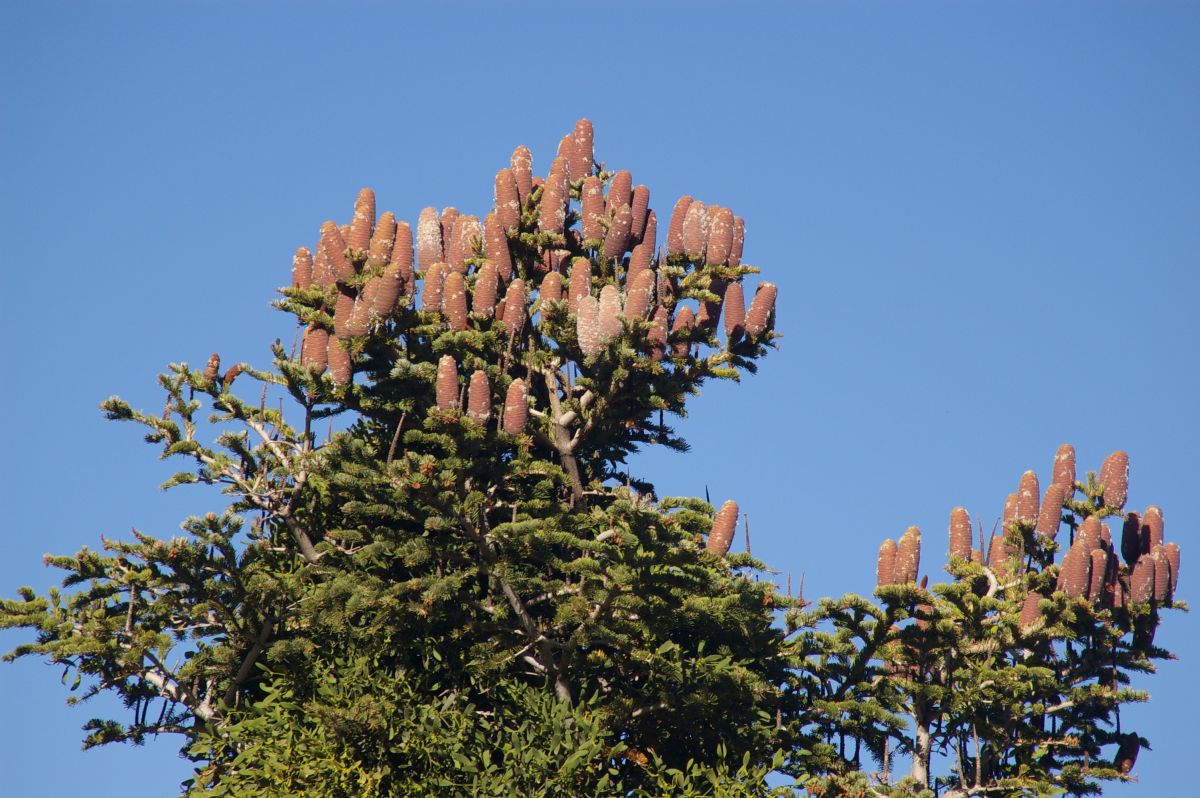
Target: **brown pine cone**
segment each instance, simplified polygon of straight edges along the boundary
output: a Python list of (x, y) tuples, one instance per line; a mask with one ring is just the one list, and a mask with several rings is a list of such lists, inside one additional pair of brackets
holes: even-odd
[(734, 219), (731, 209), (714, 206), (710, 206), (716, 209), (712, 217), (712, 221), (708, 231), (705, 259), (708, 263), (716, 265), (723, 265), (728, 262), (732, 247), (734, 228)]
[[(694, 317), (691, 309), (685, 306), (677, 314), (671, 329), (671, 337), (680, 337), (689, 333), (694, 325)], [(687, 357), (692, 344), (686, 340), (679, 340), (671, 344), (672, 356), (676, 358)]]
[(604, 215), (604, 200), (602, 184), (599, 178), (595, 176), (590, 176), (585, 179), (581, 191), (581, 235), (584, 240), (602, 240), (604, 236), (604, 229), (601, 221)]
[(436, 375), (435, 387), (436, 403), (437, 407), (442, 410), (457, 409), (459, 400), (459, 389), (457, 373), (457, 364), (455, 358), (449, 355), (443, 355), (439, 360)]
[(1102, 465), (1099, 476), (1099, 481), (1101, 485), (1106, 506), (1122, 509), (1127, 499), (1129, 463), (1128, 454), (1123, 451), (1116, 451), (1109, 455)]
[(225, 390), (229, 390), (237, 376), (242, 372), (242, 365), (240, 364), (235, 364), (228, 369), (222, 379)]
[(657, 306), (652, 317), (653, 326), (647, 335), (651, 345), (651, 358), (656, 362), (662, 360), (666, 351), (667, 331), (669, 320), (669, 314), (665, 307)]
[(606, 198), (605, 211), (607, 216), (611, 218), (621, 206), (630, 205), (632, 197), (632, 176), (628, 170), (620, 170), (613, 175)]
[[(1177, 543), (1172, 542), (1164, 545), (1164, 551), (1169, 568), (1169, 582), (1168, 599), (1172, 599), (1178, 585), (1180, 562), (1180, 548)], [(227, 379), (227, 386), (230, 381)]]
[(1022, 474), (1019, 484), (1016, 517), (1018, 521), (1028, 524), (1033, 524), (1038, 520), (1039, 512), (1039, 500), (1040, 488), (1038, 478), (1034, 471), (1028, 470)]
[(522, 204), (527, 200), (533, 189), (532, 156), (529, 148), (520, 144), (514, 151), (510, 160), (510, 165), (517, 187), (519, 200)]
[(468, 316), (467, 297), (465, 281), (463, 274), (457, 271), (451, 271), (447, 276), (443, 288), (443, 310), (451, 330), (462, 331), (467, 329)]
[(527, 390), (524, 382), (519, 377), (511, 383), (507, 391), (503, 414), (503, 431), (511, 435), (519, 435), (524, 432), (528, 415), (527, 396)]
[(1089, 550), (1077, 543), (1069, 551), (1063, 562), (1062, 569), (1062, 590), (1068, 597), (1075, 598), (1082, 597), (1087, 594), (1090, 583), (1091, 558)]
[(714, 302), (705, 301), (701, 302), (697, 319), (698, 325), (710, 329), (715, 330), (720, 319), (726, 287), (726, 282), (719, 278), (712, 278), (708, 290), (718, 296), (718, 300)]
[(1142, 543), (1142, 553), (1145, 554), (1150, 552), (1164, 541), (1164, 519), (1161, 509), (1155, 505), (1149, 505), (1142, 516), (1142, 522), (1144, 529)]
[(1003, 582), (1010, 578), (1010, 563), (1013, 553), (1005, 534), (994, 534), (991, 539), (988, 554), (988, 566), (996, 575), (999, 580)]
[(739, 515), (739, 508), (735, 501), (729, 500), (724, 503), (716, 514), (714, 521), (706, 542), (706, 549), (710, 552), (723, 557), (728, 553), (733, 540)]
[(335, 385), (347, 385), (352, 381), (353, 370), (351, 356), (339, 337), (335, 335), (328, 338), (327, 357), (330, 374)]
[(349, 329), (351, 316), (353, 312), (355, 301), (355, 295), (349, 290), (339, 290), (337, 295), (334, 314), (334, 326), (336, 335), (343, 338), (350, 337)]
[(568, 167), (570, 175), (573, 181), (585, 178), (591, 174), (594, 164), (594, 131), (592, 123), (588, 119), (584, 118), (577, 121), (571, 137), (571, 147), (569, 151), (569, 162)]
[(724, 328), (728, 339), (732, 341), (743, 334), (746, 314), (744, 297), (741, 283), (734, 282), (729, 284), (724, 293)]
[(1156, 580), (1156, 564), (1152, 556), (1140, 557), (1133, 569), (1131, 576), (1131, 600), (1136, 603), (1149, 603), (1154, 596)]
[(520, 336), (523, 332), (526, 319), (526, 300), (524, 282), (519, 278), (512, 281), (507, 288), (504, 301), (505, 305), (503, 320), (504, 326), (510, 337), (515, 338)]
[(644, 230), (640, 238), (640, 242), (646, 245), (649, 252), (653, 252), (656, 246), (657, 228), (657, 224), (656, 215), (653, 209), (647, 211), (646, 221)]
[(684, 252), (692, 262), (701, 262), (705, 255), (707, 246), (705, 221), (707, 217), (707, 207), (701, 201), (693, 201), (688, 207), (687, 213), (684, 219), (682, 232)]
[(895, 567), (897, 556), (897, 545), (895, 541), (889, 538), (881, 544), (878, 555), (876, 577), (878, 586), (884, 586), (896, 584), (895, 573)]
[(1154, 562), (1154, 586), (1153, 590), (1155, 602), (1163, 602), (1167, 600), (1171, 592), (1171, 579), (1170, 566), (1164, 545), (1159, 544), (1152, 550), (1150, 557)]
[(322, 227), (319, 250), (324, 250), (324, 257), (332, 271), (335, 280), (343, 282), (347, 281), (354, 277), (356, 272), (352, 263), (345, 255), (347, 246), (337, 226), (332, 222), (326, 222)]
[(1075, 543), (1078, 544), (1082, 542), (1086, 547), (1088, 554), (1093, 549), (1099, 546), (1102, 533), (1102, 523), (1098, 516), (1093, 515), (1085, 518), (1079, 530)]
[(631, 207), (631, 223), (630, 234), (633, 241), (641, 243), (645, 229), (648, 212), (649, 190), (647, 186), (639, 184), (632, 190)]
[(451, 254), (455, 240), (454, 233), (457, 220), (460, 214), (458, 210), (452, 206), (443, 209), (439, 222), (444, 256), (443, 262), (448, 264), (451, 258)]
[(363, 292), (353, 303), (346, 329), (348, 335), (352, 337), (366, 335), (369, 329), (369, 313), (373, 294), (378, 292), (377, 280), (373, 279), (368, 283)]
[(667, 242), (668, 255), (675, 255), (684, 254), (685, 248), (683, 237), (684, 225), (690, 206), (694, 201), (690, 195), (685, 195), (676, 202), (669, 224)]
[(419, 268), (423, 271), (427, 271), (436, 263), (444, 261), (443, 241), (440, 222), (436, 208), (432, 207), (426, 207), (421, 212), (418, 219), (416, 243)]
[(605, 235), (602, 251), (604, 257), (608, 259), (618, 259), (622, 257), (630, 242), (631, 210), (628, 205), (623, 205), (615, 210), (610, 226)]
[(327, 352), (329, 336), (327, 330), (311, 323), (305, 330), (301, 348), (301, 366), (314, 369), (319, 373), (326, 369), (328, 362), (328, 356)]
[(577, 311), (578, 303), (581, 298), (591, 295), (591, 263), (587, 258), (577, 257), (572, 262), (570, 274), (567, 299), (569, 310)]
[(386, 267), (382, 275), (371, 283), (375, 288), (365, 297), (369, 302), (368, 313), (380, 318), (387, 318), (395, 311), (398, 300), (405, 287), (406, 282), (400, 265), (394, 262)]
[(434, 263), (425, 275), (421, 299), (423, 311), (430, 312), (440, 311), (442, 299), (443, 283), (445, 276), (446, 268), (444, 263)]
[(960, 506), (952, 509), (950, 517), (949, 532), (949, 556), (952, 561), (956, 559), (964, 561), (969, 561), (971, 557), (972, 541), (972, 530), (971, 521), (968, 511)]
[(1087, 591), (1087, 598), (1094, 603), (1099, 602), (1103, 597), (1105, 590), (1105, 582), (1109, 569), (1108, 563), (1109, 553), (1103, 549), (1096, 549), (1091, 552), (1090, 561), (1089, 585)]
[(1019, 619), (1019, 625), (1022, 630), (1026, 632), (1034, 628), (1039, 622), (1043, 620), (1039, 604), (1045, 597), (1036, 592), (1031, 592), (1027, 595), (1023, 604)]
[(484, 221), (484, 246), (486, 258), (492, 262), (498, 276), (505, 280), (511, 279), (512, 273), (512, 261), (507, 238), (500, 221), (496, 216), (488, 214)]
[(1148, 539), (1148, 530), (1142, 523), (1140, 516), (1135, 512), (1128, 512), (1125, 517), (1122, 528), (1121, 551), (1122, 556), (1130, 567), (1133, 567), (1143, 552), (1149, 550)]
[(746, 333), (751, 336), (758, 336), (762, 334), (772, 325), (777, 292), (776, 284), (769, 282), (764, 282), (759, 284), (754, 298), (747, 313), (745, 324)]
[(514, 231), (519, 227), (521, 204), (516, 179), (511, 169), (501, 169), (496, 174), (494, 183), (495, 215), (503, 231)]
[(492, 318), (495, 312), (496, 301), (498, 290), (498, 277), (497, 270), (492, 260), (487, 259), (477, 274), (475, 280), (471, 305), (472, 314), (480, 318)]
[(1011, 493), (1007, 495), (1002, 516), (1001, 529), (1007, 531), (1012, 523), (1016, 520), (1019, 497), (1019, 493)]
[(1058, 449), (1054, 460), (1052, 484), (1060, 484), (1065, 486), (1067, 500), (1074, 497), (1076, 473), (1075, 462), (1075, 448), (1070, 444), (1063, 444)]
[(599, 328), (602, 341), (608, 341), (620, 335), (623, 330), (622, 317), (623, 313), (620, 294), (616, 286), (612, 284), (605, 284), (601, 291), (599, 301)]
[(539, 288), (539, 297), (543, 305), (549, 302), (558, 302), (562, 300), (563, 287), (561, 274), (556, 271), (546, 273), (541, 282)]
[(216, 380), (220, 373), (220, 357), (218, 353), (214, 352), (210, 356), (202, 373), (203, 378), (211, 383)]
[(1119, 747), (1112, 764), (1121, 774), (1128, 775), (1134, 767), (1140, 748), (1140, 739), (1136, 733), (1127, 733), (1122, 735)]
[(640, 243), (633, 247), (627, 271), (625, 277), (625, 286), (627, 290), (632, 286), (636, 285), (638, 277), (642, 271), (647, 271), (651, 269), (651, 254), (650, 250), (646, 244)]
[(551, 172), (544, 186), (540, 200), (538, 224), (540, 232), (554, 234), (563, 234), (566, 212), (569, 196), (563, 188), (567, 177), (561, 172)]
[(909, 526), (898, 541), (894, 575), (895, 583), (901, 583), (916, 582), (919, 573), (921, 534), (919, 529), (915, 526)]
[(648, 268), (638, 273), (635, 284), (628, 289), (624, 309), (625, 318), (631, 321), (640, 321), (644, 319), (649, 308), (654, 281), (654, 275)]
[(734, 223), (730, 253), (728, 260), (728, 265), (732, 266), (736, 266), (740, 265), (744, 245), (745, 229), (744, 220), (741, 216), (734, 217)]
[(490, 416), (491, 399), (490, 394), (490, 388), (486, 373), (481, 370), (476, 370), (471, 376), (468, 389), (467, 410), (469, 416), (480, 424), (485, 424)]
[(396, 227), (396, 221), (393, 213), (389, 211), (381, 215), (370, 240), (367, 262), (368, 267), (375, 268), (381, 268), (390, 262), (395, 245)]
[(304, 246), (296, 249), (293, 259), (292, 276), (291, 286), (295, 288), (307, 289), (311, 286), (313, 279), (313, 260), (310, 250)]
[(467, 261), (477, 257), (478, 251), (483, 235), (479, 219), (473, 215), (461, 215), (456, 224), (458, 238), (456, 254), (459, 259), (459, 263), (451, 268), (464, 274), (468, 266)]
[(590, 358), (602, 350), (602, 340), (599, 315), (600, 311), (599, 302), (590, 295), (578, 298), (575, 309), (577, 329), (577, 337), (580, 348), (586, 358)]
[(1051, 540), (1055, 539), (1061, 522), (1062, 512), (1066, 494), (1066, 486), (1059, 483), (1052, 483), (1046, 490), (1039, 511), (1037, 523), (1035, 529), (1037, 533)]
[(445, 241), (447, 271), (454, 271), (465, 272), (464, 253), (462, 244), (463, 234), (463, 224), (466, 217), (459, 215), (454, 217), (453, 225), (446, 234)]
[(400, 221), (396, 223), (394, 242), (389, 264), (395, 265), (400, 276), (402, 292), (410, 297), (416, 293), (416, 280), (413, 265), (413, 233), (407, 221)]
[(365, 251), (369, 249), (375, 223), (376, 209), (376, 201), (374, 191), (369, 188), (362, 188), (359, 193), (355, 203), (353, 216), (350, 227), (350, 235), (346, 242), (348, 247), (353, 251)]

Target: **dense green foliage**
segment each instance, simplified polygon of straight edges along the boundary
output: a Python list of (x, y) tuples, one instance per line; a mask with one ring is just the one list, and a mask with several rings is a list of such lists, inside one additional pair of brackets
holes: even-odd
[[(116, 397), (103, 404), (108, 417), (140, 424), (164, 455), (190, 464), (167, 483), (219, 485), (231, 499), (225, 512), (188, 519), (184, 538), (105, 541), (105, 550), (48, 559), (67, 573), (63, 590), (2, 602), (0, 626), (30, 628), (36, 637), (7, 656), (39, 655), (69, 668), (85, 692), (116, 691), (129, 715), (89, 722), (88, 746), (178, 732), (198, 769), (185, 790), (192, 796), (609, 795), (752, 796), (806, 791), (813, 795), (1036, 795), (1091, 791), (1103, 779), (1128, 778), (1111, 752), (1130, 738), (1119, 727), (1119, 706), (1145, 696), (1127, 688), (1129, 672), (1147, 672), (1163, 653), (1145, 640), (1146, 623), (1170, 595), (1099, 601), (1058, 588), (1057, 544), (1025, 518), (1006, 519), (1010, 558), (1002, 564), (951, 559), (951, 582), (926, 589), (912, 574), (882, 580), (874, 601), (852, 595), (811, 604), (778, 592), (749, 555), (729, 552), (738, 513), (694, 498), (658, 498), (649, 479), (629, 473), (627, 456), (648, 445), (687, 446), (666, 422), (710, 379), (738, 379), (774, 346), (774, 285), (762, 283), (747, 313), (740, 285), (759, 270), (740, 262), (742, 223), (723, 209), (677, 206), (666, 250), (654, 257), (654, 222), (626, 174), (593, 164), (590, 126), (580, 123), (544, 181), (523, 187), (504, 225), (506, 190), (521, 183), (520, 158), (497, 178), (496, 211), (480, 226), (423, 213), (414, 265), (411, 232), (375, 215), (373, 195), (362, 194), (350, 227), (325, 226), (315, 262), (299, 252), (297, 276), (277, 304), (305, 329), (300, 356), (276, 342), (271, 369), (173, 366), (160, 380), (169, 400), (160, 414), (137, 411)], [(1120, 512), (1093, 478), (1061, 502), (1070, 527)], [(1026, 599), (1033, 589), (1045, 597), (1031, 626)], [(908, 779), (891, 777), (897, 759), (913, 766)], [(771, 772), (790, 776), (793, 786), (768, 787)], [(1112, 579), (1130, 588), (1130, 574), (1114, 567)]]

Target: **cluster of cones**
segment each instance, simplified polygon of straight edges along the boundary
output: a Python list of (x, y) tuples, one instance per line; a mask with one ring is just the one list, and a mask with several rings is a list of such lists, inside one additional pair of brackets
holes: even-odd
[[(363, 188), (350, 225), (324, 224), (315, 257), (305, 247), (296, 251), (291, 285), (300, 289), (315, 285), (337, 295), (332, 307), (321, 308), (333, 318), (333, 333), (316, 322), (306, 328), (301, 363), (319, 371), (329, 368), (335, 384), (348, 384), (354, 371), (347, 339), (367, 334), (373, 321), (391, 316), (402, 296), (414, 301), (421, 283), (419, 310), (439, 314), (447, 328), (461, 331), (473, 326), (502, 330), (518, 341), (538, 303), (564, 302), (574, 316), (579, 347), (586, 358), (598, 353), (630, 324), (649, 321), (650, 356), (660, 360), (666, 355), (669, 332), (682, 339), (698, 324), (715, 330), (724, 308), (726, 334), (731, 338), (762, 335), (773, 326), (777, 287), (771, 282), (760, 283), (748, 309), (740, 279), (713, 279), (707, 290), (718, 299), (700, 303), (697, 312), (677, 304), (678, 282), (659, 268), (672, 260), (734, 268), (741, 263), (745, 224), (728, 209), (683, 198), (675, 207), (665, 253), (656, 250), (657, 222), (646, 185), (634, 185), (629, 171), (600, 172), (594, 158), (592, 123), (582, 118), (562, 141), (546, 178), (534, 177), (530, 149), (517, 146), (507, 167), (495, 174), (493, 210), (481, 220), (449, 206), (440, 213), (430, 206), (421, 211), (414, 236), (408, 224), (385, 212), (376, 222), (374, 193)], [(530, 264), (515, 264), (514, 251), (525, 252), (533, 241), (537, 258)], [(671, 347), (673, 357), (686, 357), (691, 346), (685, 341)], [(593, 261), (603, 266), (603, 274), (593, 278)]]
[[(490, 384), (486, 372), (477, 368), (471, 375), (465, 388), (461, 387), (459, 381), (458, 364), (453, 356), (443, 355), (439, 361), (436, 374), (435, 389), (436, 404), (439, 410), (459, 410), (465, 406), (466, 415), (480, 424), (486, 424), (490, 419), (492, 403)], [(507, 390), (500, 421), (501, 429), (509, 434), (518, 435), (524, 432), (528, 414), (528, 391), (524, 381), (519, 378), (512, 381)]]
[[(1164, 604), (1173, 601), (1180, 569), (1180, 549), (1176, 543), (1164, 543), (1162, 510), (1152, 504), (1143, 513), (1129, 512), (1124, 515), (1119, 555), (1104, 517), (1121, 514), (1128, 497), (1129, 455), (1119, 450), (1106, 458), (1093, 484), (1076, 483), (1075, 449), (1067, 443), (1056, 452), (1050, 484), (1042, 494), (1036, 473), (1028, 470), (1021, 476), (1017, 491), (1007, 496), (1000, 530), (993, 534), (985, 552), (981, 533), (979, 548), (973, 548), (972, 518), (963, 506), (952, 509), (949, 527), (949, 559), (987, 564), (1000, 582), (1008, 582), (1023, 569), (1023, 552), (1015, 544), (1016, 539), (1039, 539), (1045, 545), (1057, 539), (1065, 509), (1085, 516), (1063, 558), (1055, 590), (1073, 598), (1081, 598), (1105, 608), (1126, 608), (1132, 604)], [(920, 531), (910, 526), (898, 543), (888, 539), (880, 547), (877, 569), (877, 585), (916, 582), (919, 564)], [(1039, 622), (1041, 594), (1029, 593), (1019, 621), (1025, 628)], [(1075, 502), (1076, 491), (1087, 488), (1089, 501)]]

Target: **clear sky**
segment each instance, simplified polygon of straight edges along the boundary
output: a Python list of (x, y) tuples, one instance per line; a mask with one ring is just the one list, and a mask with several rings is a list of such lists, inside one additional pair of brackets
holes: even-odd
[[(939, 580), (949, 508), (962, 503), (990, 526), (1027, 467), (1046, 481), (1057, 444), (1075, 443), (1083, 470), (1119, 447), (1131, 453), (1131, 505), (1162, 505), (1168, 538), (1183, 545), (1182, 598), (1200, 584), (1196, 520), (1200, 319), (1200, 5), (1193, 3), (758, 3), (416, 4), (348, 2), (2, 2), (0, 8), (0, 197), (6, 306), (2, 318), (0, 594), (58, 582), (40, 559), (138, 529), (169, 537), (185, 515), (220, 508), (220, 499), (199, 489), (155, 490), (170, 470), (133, 428), (103, 422), (97, 403), (117, 392), (139, 407), (161, 407), (154, 377), (169, 361), (203, 362), (210, 352), (266, 365), (269, 340), (294, 336), (287, 317), (267, 307), (275, 288), (288, 282), (292, 249), (314, 243), (322, 220), (348, 219), (359, 187), (374, 186), (381, 206), (412, 222), (426, 204), (485, 212), (494, 174), (519, 142), (531, 147), (543, 174), (559, 139), (581, 115), (595, 121), (598, 157), (646, 182), (661, 219), (683, 192), (728, 206), (747, 219), (746, 259), (779, 284), (782, 345), (745, 384), (706, 389), (686, 423), (692, 454), (648, 453), (634, 464), (666, 493), (736, 498), (751, 517), (754, 552), (783, 572), (805, 573), (808, 596), (871, 591), (877, 544), (914, 523), (925, 531), (923, 570)], [(173, 741), (79, 752), (80, 727), (89, 717), (121, 711), (107, 702), (67, 709), (56, 669), (30, 660), (0, 667), (0, 794), (169, 796), (190, 770)], [(1123, 715), (1155, 748), (1138, 760), (1139, 785), (1109, 788), (1114, 796), (1184, 795), (1192, 789), (1199, 696), (1193, 677), (1200, 650), (1194, 617), (1168, 615), (1157, 639), (1183, 658), (1143, 683), (1155, 700)]]

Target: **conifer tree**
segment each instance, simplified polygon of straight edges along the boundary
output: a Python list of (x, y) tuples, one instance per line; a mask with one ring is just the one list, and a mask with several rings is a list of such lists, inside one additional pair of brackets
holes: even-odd
[(1128, 457), (1118, 452), (1081, 483), (1063, 450), (1043, 501), (1032, 471), (1022, 477), (1001, 532), (974, 550), (970, 516), (960, 507), (951, 514), (949, 583), (928, 587), (920, 572), (921, 532), (914, 527), (881, 549), (875, 602), (852, 594), (811, 604), (752, 577), (766, 566), (731, 546), (741, 515), (737, 504), (658, 496), (650, 479), (630, 472), (628, 457), (647, 446), (688, 447), (671, 425), (707, 380), (738, 380), (775, 346), (776, 287), (742, 260), (746, 223), (730, 209), (686, 196), (672, 206), (661, 245), (650, 189), (594, 158), (592, 125), (580, 119), (541, 178), (525, 146), (494, 176), (492, 208), (483, 216), (425, 207), (413, 225), (377, 208), (373, 191), (360, 191), (348, 223), (325, 222), (313, 248), (299, 247), (277, 307), (297, 320), (296, 346), (274, 342), (270, 369), (239, 362), (224, 372), (215, 353), (200, 370), (176, 363), (159, 379), (168, 399), (161, 414), (137, 410), (115, 397), (101, 405), (109, 418), (137, 423), (164, 455), (187, 463), (166, 485), (218, 485), (230, 498), (225, 510), (187, 519), (182, 537), (104, 541), (104, 551), (46, 558), (66, 573), (63, 587), (2, 602), (0, 626), (30, 629), (34, 638), (6, 656), (37, 655), (68, 668), (83, 696), (115, 691), (129, 708), (124, 718), (90, 720), (85, 746), (177, 733), (197, 768), (188, 795), (918, 795), (1032, 795), (1093, 792), (1104, 779), (1127, 779), (1143, 738), (1120, 726), (1120, 704), (1145, 698), (1128, 681), (1167, 653), (1152, 645), (1159, 609), (1174, 607), (1180, 549), (1164, 541), (1161, 510), (1125, 516), (1120, 561), (1104, 519), (1120, 516), (1128, 494)]

